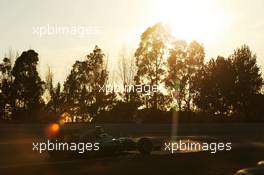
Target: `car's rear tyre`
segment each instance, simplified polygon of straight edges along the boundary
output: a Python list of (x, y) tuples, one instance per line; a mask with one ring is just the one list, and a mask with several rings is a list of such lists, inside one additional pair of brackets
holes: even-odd
[(141, 138), (137, 143), (137, 147), (139, 152), (144, 155), (148, 155), (151, 154), (153, 148), (153, 144), (151, 140), (148, 138)]

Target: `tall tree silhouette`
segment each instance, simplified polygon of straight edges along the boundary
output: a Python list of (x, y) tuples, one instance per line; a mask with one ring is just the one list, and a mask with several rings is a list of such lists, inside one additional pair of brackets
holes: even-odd
[(232, 99), (234, 98), (235, 88), (234, 90), (235, 77), (235, 73), (230, 59), (226, 59), (219, 56), (216, 60), (212, 59), (200, 70), (198, 72), (194, 78), (194, 87), (197, 92), (194, 101), (198, 107), (204, 111), (214, 115), (229, 115), (233, 114), (233, 108)]
[(12, 72), (13, 78), (14, 76), (14, 81), (12, 89), (12, 102), (14, 109), (14, 114), (16, 119), (23, 120), (37, 120), (36, 116), (39, 111), (42, 107), (43, 101), (41, 97), (44, 91), (44, 82), (40, 78), (37, 69), (37, 65), (39, 60), (38, 55), (34, 50), (30, 50), (23, 52), (16, 60)]
[(204, 59), (205, 55), (204, 48), (202, 45), (195, 41), (194, 41), (190, 43), (187, 49), (187, 57), (185, 62), (187, 70), (187, 75), (188, 83), (187, 90), (188, 92), (186, 97), (185, 95), (186, 110), (189, 111), (191, 110), (191, 105), (193, 104), (193, 100), (195, 93), (194, 82), (195, 84), (195, 77), (198, 71), (202, 69), (204, 64)]
[[(125, 89), (127, 85), (131, 86), (136, 84), (135, 83), (134, 78), (136, 74), (136, 68), (134, 55), (130, 53), (124, 48), (123, 48), (120, 53), (120, 56), (118, 62), (118, 72), (119, 78), (124, 88)], [(126, 91), (120, 94), (123, 98), (123, 100), (127, 103), (133, 100), (133, 93), (128, 91)]]
[(261, 99), (260, 92), (263, 82), (259, 69), (256, 63), (256, 55), (252, 53), (248, 46), (244, 45), (237, 49), (236, 49), (232, 55), (230, 55), (228, 59), (224, 59), (223, 57), (219, 57), (215, 60), (210, 60), (208, 64), (198, 73), (194, 80), (195, 84), (195, 88), (197, 91), (195, 102), (198, 107), (204, 111), (209, 112), (213, 114), (230, 115), (236, 114), (241, 117), (248, 117), (251, 113), (255, 113), (251, 109), (254, 108), (252, 104), (256, 104), (256, 99)]
[(179, 111), (183, 109), (190, 111), (191, 106), (194, 94), (195, 93), (193, 85), (195, 76), (198, 71), (203, 67), (204, 61), (204, 47), (195, 41), (191, 42), (188, 46), (185, 41), (175, 41), (172, 49), (170, 49), (170, 54), (168, 60), (168, 75), (166, 79), (166, 84), (167, 88), (172, 95)]
[(67, 78), (66, 82), (64, 84), (64, 94), (67, 108), (69, 113), (73, 116), (79, 116), (83, 120), (87, 121), (91, 121), (95, 117), (102, 111), (111, 108), (111, 105), (110, 105), (115, 97), (112, 93), (106, 95), (105, 86), (107, 83), (108, 77), (108, 73), (104, 59), (104, 55), (101, 49), (96, 45), (93, 52), (87, 55), (85, 61), (77, 61), (73, 66), (70, 74)]
[(12, 75), (11, 74), (12, 68), (12, 64), (10, 59), (5, 57), (0, 65), (0, 115), (2, 119), (7, 120), (11, 120), (11, 115), (12, 111), (11, 104), (11, 97), (12, 99), (11, 92), (11, 88), (13, 81)]
[(246, 116), (248, 116), (250, 111), (250, 104), (254, 95), (260, 93), (263, 84), (263, 80), (261, 76), (260, 69), (257, 64), (256, 57), (247, 45), (242, 45), (240, 48), (236, 49), (232, 55), (231, 54), (230, 58), (232, 61), (234, 69), (236, 74), (235, 81), (235, 91), (234, 106), (238, 113), (242, 113)]
[[(135, 79), (137, 84), (158, 85), (163, 85), (166, 74), (166, 55), (168, 51), (168, 46), (171, 39), (171, 35), (167, 28), (160, 23), (148, 28), (141, 36), (141, 40), (138, 48), (135, 53), (136, 63), (138, 70)], [(160, 107), (165, 103), (158, 99), (162, 94), (157, 92), (153, 92), (155, 93), (147, 96), (142, 95), (142, 98), (150, 98), (145, 101), (146, 107), (150, 106), (150, 108), (158, 109)]]
[(53, 83), (53, 79), (54, 75), (50, 66), (48, 66), (47, 71), (45, 77), (45, 91), (44, 95), (46, 103), (45, 110), (46, 116), (45, 114), (43, 120), (50, 121), (57, 121), (59, 120), (61, 115), (62, 115), (63, 99), (63, 95), (61, 89), (61, 85), (59, 81), (55, 87), (54, 87)]

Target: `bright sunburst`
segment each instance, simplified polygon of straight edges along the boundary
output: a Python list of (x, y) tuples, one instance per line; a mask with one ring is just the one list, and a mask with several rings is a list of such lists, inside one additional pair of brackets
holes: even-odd
[(159, 20), (169, 24), (175, 37), (179, 39), (183, 39), (188, 41), (193, 40), (197, 40), (201, 42), (213, 42), (217, 41), (223, 37), (226, 27), (228, 27), (229, 20), (228, 16), (225, 12), (224, 9), (220, 9), (218, 5), (214, 4), (212, 0), (203, 0), (199, 1), (195, 0), (158, 0), (156, 6), (159, 12), (157, 17)]

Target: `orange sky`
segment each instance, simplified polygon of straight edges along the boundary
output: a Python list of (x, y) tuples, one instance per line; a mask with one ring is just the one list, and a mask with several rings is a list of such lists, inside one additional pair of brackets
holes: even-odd
[[(259, 65), (264, 66), (264, 37), (263, 33), (264, 29), (264, 0), (258, 0), (181, 0), (107, 0), (49, 0), (45, 1), (37, 0), (1, 0), (0, 5), (0, 19), (1, 23), (0, 34), (0, 56), (3, 58), (10, 48), (21, 53), (23, 50), (34, 49), (39, 53), (41, 74), (44, 75), (48, 64), (51, 66), (55, 74), (55, 80), (63, 81), (70, 70), (70, 68), (76, 59), (81, 59), (92, 50), (95, 44), (102, 48), (108, 56), (111, 63), (115, 63), (118, 58), (120, 51), (125, 46), (129, 51), (137, 48), (139, 42), (140, 34), (149, 26), (161, 21), (169, 24), (176, 38), (190, 41), (194, 38), (204, 45), (207, 59), (219, 55), (228, 56), (234, 49), (242, 44), (248, 44), (253, 51), (257, 53)], [(49, 27), (53, 28), (65, 27), (69, 29), (76, 28), (83, 29), (84, 27), (86, 31), (82, 36), (80, 31), (75, 33), (65, 33), (47, 34), (40, 36), (36, 29), (45, 28)]]

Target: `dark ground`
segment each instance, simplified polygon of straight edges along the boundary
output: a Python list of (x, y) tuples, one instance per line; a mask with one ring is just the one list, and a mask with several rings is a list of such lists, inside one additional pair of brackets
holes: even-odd
[[(200, 141), (213, 141), (224, 142), (231, 141), (233, 146), (232, 151), (228, 152), (224, 151), (213, 154), (206, 152), (184, 153), (169, 154), (160, 151), (156, 152), (149, 156), (143, 156), (136, 152), (131, 152), (116, 156), (98, 157), (79, 159), (73, 159), (53, 160), (46, 154), (41, 154), (32, 151), (32, 142), (43, 139), (41, 133), (45, 126), (37, 125), (11, 125), (1, 127), (0, 132), (0, 174), (6, 174), (10, 175), (17, 174), (23, 175), (38, 174), (48, 174), (52, 175), (67, 174), (80, 174), (103, 175), (108, 174), (119, 175), (133, 175), (137, 174), (152, 175), (160, 174), (187, 175), (232, 175), (239, 169), (247, 167), (254, 167), (259, 160), (264, 160), (264, 133), (260, 125), (255, 125), (215, 126), (185, 126), (185, 131), (179, 131), (184, 139), (190, 139)], [(109, 133), (116, 135), (128, 135), (133, 136), (146, 135), (150, 135), (150, 130), (155, 131), (151, 136), (163, 136), (153, 138), (167, 138), (168, 134), (165, 128), (170, 128), (171, 126), (164, 126), (150, 125), (134, 129), (139, 126), (120, 126), (117, 133), (117, 124), (112, 127), (108, 126)], [(74, 127), (79, 128), (76, 124)]]

